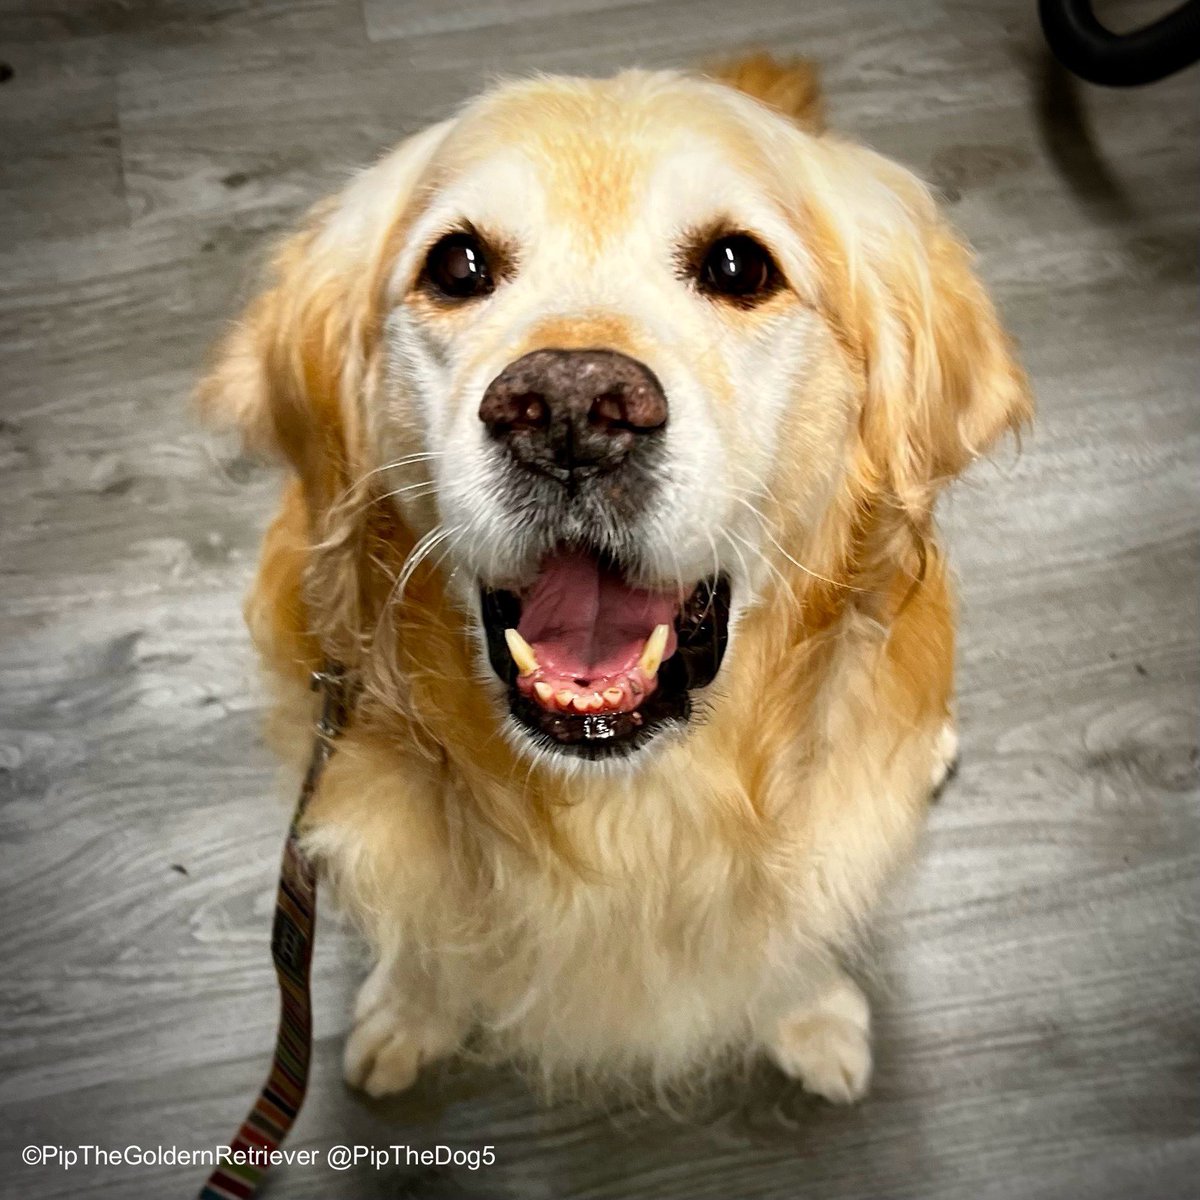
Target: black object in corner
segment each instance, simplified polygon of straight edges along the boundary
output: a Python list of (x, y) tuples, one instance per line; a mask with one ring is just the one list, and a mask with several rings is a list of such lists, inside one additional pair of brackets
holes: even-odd
[(1111, 87), (1136, 86), (1155, 82), (1196, 62), (1200, 57), (1200, 0), (1189, 0), (1163, 17), (1139, 29), (1123, 34), (1112, 33), (1097, 20), (1090, 0), (1039, 0), (1039, 14), (1044, 34), (1053, 54), (1068, 70), (1089, 82)]

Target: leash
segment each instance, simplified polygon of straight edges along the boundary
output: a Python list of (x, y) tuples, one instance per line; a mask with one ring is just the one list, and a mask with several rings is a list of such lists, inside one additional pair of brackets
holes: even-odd
[(315, 925), (317, 880), (315, 870), (300, 848), (300, 822), (340, 735), (348, 723), (355, 689), (342, 666), (331, 662), (312, 674), (311, 687), (323, 694), (311, 757), (285, 842), (281, 864), (271, 942), (271, 949), (280, 995), (280, 1017), (270, 1073), (250, 1111), (230, 1145), (230, 1155), (213, 1170), (199, 1195), (199, 1200), (247, 1200), (257, 1192), (273, 1158), (290, 1131), (304, 1099), (308, 1081), (312, 1044), (310, 972)]

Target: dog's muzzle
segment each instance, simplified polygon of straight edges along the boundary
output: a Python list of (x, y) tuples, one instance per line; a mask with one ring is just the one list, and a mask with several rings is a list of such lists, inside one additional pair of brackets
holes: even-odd
[(663, 476), (668, 404), (662, 385), (650, 368), (615, 349), (540, 349), (511, 362), (488, 386), (479, 408), (480, 419), (504, 456), (502, 502), (521, 515), (524, 535), (545, 547), (535, 570), (513, 588), (481, 587), (481, 612), (492, 668), (508, 686), (509, 709), (517, 724), (548, 748), (590, 758), (635, 751), (666, 726), (685, 724), (691, 713), (691, 692), (712, 682), (720, 666), (728, 635), (730, 588), (723, 574), (694, 583), (647, 584), (641, 581), (639, 529)]

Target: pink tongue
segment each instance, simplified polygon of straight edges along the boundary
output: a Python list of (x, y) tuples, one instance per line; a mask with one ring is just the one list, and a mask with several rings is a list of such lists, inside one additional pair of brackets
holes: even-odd
[(546, 676), (590, 681), (632, 670), (648, 637), (658, 623), (671, 627), (664, 659), (676, 649), (673, 623), (679, 605), (675, 593), (647, 591), (628, 587), (617, 574), (602, 570), (596, 561), (582, 554), (558, 552), (546, 559), (536, 581), (524, 598), (518, 631), (533, 648), (540, 666)]

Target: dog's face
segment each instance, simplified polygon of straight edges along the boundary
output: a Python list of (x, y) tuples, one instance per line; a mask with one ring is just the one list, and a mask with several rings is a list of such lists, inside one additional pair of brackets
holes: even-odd
[[(632, 73), (607, 81), (542, 80), (505, 87), (408, 144), (352, 185), (286, 257), (277, 299), (251, 314), (259, 345), (230, 353), (220, 391), (229, 392), (230, 363), (264, 359), (270, 430), (303, 475), (329, 470), (315, 444), (336, 439), (349, 486), (371, 478), (397, 507), (416, 544), (397, 582), (399, 592), (423, 559), (443, 565), (453, 600), (470, 612), (514, 735), (531, 746), (585, 757), (632, 756), (666, 728), (686, 726), (695, 696), (718, 678), (736, 614), (771, 590), (807, 577), (846, 576), (849, 528), (864, 505), (882, 501), (920, 525), (938, 484), (1025, 412), (1024, 391), (989, 306), (917, 182), (877, 157), (815, 135), (727, 87), (681, 76)], [(307, 480), (311, 506), (337, 507), (329, 486)], [(331, 361), (312, 361), (314, 341)]]
[[(385, 351), (389, 372), (372, 439), (386, 463), (426, 451), (435, 487), (427, 498), (403, 505), (416, 529), (441, 531), (459, 579), (478, 597), (492, 666), (508, 686), (513, 716), (544, 744), (596, 755), (642, 745), (665, 723), (686, 719), (692, 692), (713, 682), (725, 651), (731, 605), (742, 600), (762, 572), (760, 509), (784, 453), (806, 493), (789, 497), (801, 524), (812, 521), (841, 460), (855, 401), (853, 390), (819, 365), (832, 357), (831, 336), (818, 315), (803, 241), (761, 172), (751, 133), (737, 125), (737, 97), (723, 89), (696, 86), (690, 105), (673, 89), (529, 85), (488, 100), (448, 132), (428, 163), (429, 194), (413, 209), (391, 276)], [(398, 466), (388, 484), (398, 490), (422, 475)], [(787, 417), (807, 432), (799, 442), (780, 429)], [(835, 384), (812, 395), (813, 375)]]

